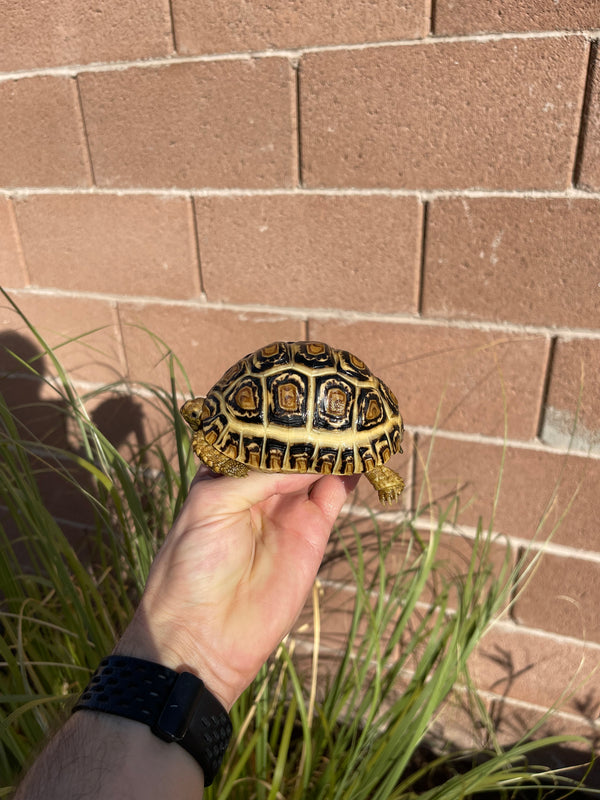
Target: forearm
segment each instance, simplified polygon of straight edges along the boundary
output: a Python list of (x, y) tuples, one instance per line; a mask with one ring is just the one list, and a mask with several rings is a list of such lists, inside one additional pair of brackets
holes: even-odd
[[(197, 480), (153, 565), (139, 608), (112, 655), (146, 660), (176, 673), (193, 673), (216, 700), (221, 721), (297, 618), (313, 583), (333, 524), (352, 485), (339, 476), (273, 475), (254, 473), (239, 486), (237, 479)], [(146, 724), (86, 709), (78, 710), (37, 759), (15, 796), (15, 800), (103, 800), (171, 798), (197, 800), (203, 796), (204, 775), (192, 752), (199, 756), (211, 780), (218, 757), (213, 742), (209, 756), (201, 743), (207, 738), (202, 713), (213, 706), (211, 698), (196, 699), (192, 719), (203, 732), (190, 727), (182, 740), (190, 748), (162, 741)], [(216, 730), (224, 748), (229, 726), (223, 723)], [(185, 686), (194, 695), (194, 682), (185, 677), (180, 687), (185, 697)], [(177, 701), (161, 710), (180, 708)], [(176, 680), (166, 688), (175, 691)], [(171, 729), (161, 729), (166, 736)]]
[(203, 795), (204, 780), (202, 770), (195, 760), (179, 745), (166, 743), (154, 735), (146, 725), (112, 715), (87, 711), (75, 713), (50, 742), (34, 764), (17, 791), (14, 800), (121, 800), (150, 800), (175, 796), (180, 800), (200, 800)]
[[(165, 742), (144, 723), (104, 712), (82, 709), (73, 714), (47, 745), (30, 769), (14, 796), (14, 800), (122, 800), (155, 800), (171, 797), (181, 800), (201, 800), (204, 788), (204, 776), (200, 764), (180, 744)], [(173, 652), (169, 640), (174, 638), (172, 627), (163, 637), (157, 626), (150, 623), (143, 601), (134, 618), (113, 651), (115, 655), (145, 659), (178, 672), (184, 669), (204, 676), (206, 669), (192, 658), (182, 659)], [(234, 696), (226, 707), (231, 706)]]

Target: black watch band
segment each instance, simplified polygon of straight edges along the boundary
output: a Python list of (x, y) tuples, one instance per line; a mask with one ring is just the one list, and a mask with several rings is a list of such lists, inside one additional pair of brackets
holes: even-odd
[(223, 706), (206, 688), (198, 677), (188, 672), (179, 673), (156, 663), (126, 656), (112, 655), (103, 660), (74, 707), (73, 712), (85, 709), (105, 712), (147, 724), (155, 735), (167, 742), (177, 742), (195, 758), (202, 768), (206, 787), (211, 784), (219, 768), (232, 732), (231, 720)]

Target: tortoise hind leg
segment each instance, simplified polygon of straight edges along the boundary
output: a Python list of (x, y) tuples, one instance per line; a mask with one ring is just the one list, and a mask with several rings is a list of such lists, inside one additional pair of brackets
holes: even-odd
[(194, 435), (192, 439), (192, 448), (200, 460), (216, 473), (234, 477), (244, 477), (248, 475), (249, 469), (246, 465), (228, 457), (221, 453), (206, 441), (201, 430), (199, 430)]
[(389, 468), (383, 465), (374, 467), (373, 469), (365, 473), (365, 475), (373, 486), (378, 492), (380, 502), (385, 505), (396, 502), (399, 498), (404, 488), (404, 481), (398, 474)]

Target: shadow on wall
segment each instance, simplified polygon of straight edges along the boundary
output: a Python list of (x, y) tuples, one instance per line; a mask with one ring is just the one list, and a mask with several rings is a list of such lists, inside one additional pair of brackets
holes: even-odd
[[(0, 395), (10, 411), (20, 439), (28, 445), (39, 491), (47, 508), (65, 530), (73, 546), (82, 545), (93, 520), (90, 505), (80, 487), (90, 486), (89, 473), (69, 458), (68, 454), (85, 456), (73, 425), (73, 420), (68, 404), (54, 387), (45, 354), (27, 337), (15, 332), (0, 333)], [(132, 396), (113, 394), (99, 402), (90, 413), (91, 420), (105, 437), (117, 448), (133, 442), (137, 451), (143, 452), (146, 444), (141, 406)]]

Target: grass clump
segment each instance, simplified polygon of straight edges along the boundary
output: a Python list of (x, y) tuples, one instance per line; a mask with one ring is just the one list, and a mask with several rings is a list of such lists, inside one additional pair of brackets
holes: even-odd
[[(456, 684), (468, 685), (467, 660), (486, 629), (508, 603), (516, 575), (507, 560), (502, 569), (492, 568), (490, 533), (478, 529), (468, 567), (462, 577), (445, 573), (438, 552), (445, 521), (455, 512), (455, 500), (437, 517), (424, 541), (412, 517), (385, 534), (373, 518), (368, 538), (349, 523), (340, 525), (333, 550), (345, 565), (350, 580), (342, 587), (351, 601), (347, 629), (337, 650), (328, 649), (320, 630), (329, 612), (328, 587), (316, 583), (309, 622), (285, 641), (233, 709), (234, 734), (228, 757), (206, 798), (373, 800), (408, 798), (458, 798), (491, 791), (506, 794), (530, 785), (542, 792), (549, 777), (568, 792), (576, 785), (544, 768), (532, 769), (527, 759), (541, 745), (525, 738), (505, 752), (489, 730), (490, 752), (473, 754), (458, 768), (457, 754), (448, 750), (420, 762), (415, 757)], [(25, 371), (26, 379), (43, 383), (55, 396), (50, 401), (70, 430), (69, 447), (55, 444), (24, 426), (21, 412), (0, 393), (0, 794), (6, 796), (33, 753), (60, 722), (133, 613), (154, 555), (186, 495), (195, 466), (178, 412), (176, 361), (172, 359), (170, 390), (144, 386), (145, 400), (160, 417), (176, 450), (172, 459), (159, 439), (136, 449), (126, 456), (101, 432), (88, 413), (89, 404), (107, 393), (123, 392), (123, 385), (111, 385), (89, 394), (80, 394), (43, 338), (30, 326), (39, 354), (25, 360), (13, 352), (14, 374)], [(57, 519), (45, 490), (47, 484), (67, 490), (84, 521), (82, 537), (73, 526)], [(52, 363), (52, 380), (40, 367), (40, 355)], [(390, 566), (401, 544), (402, 563)], [(567, 740), (545, 739), (544, 745)]]
[[(507, 563), (496, 575), (489, 556), (490, 538), (479, 528), (467, 570), (462, 576), (448, 574), (438, 553), (444, 523), (454, 504), (450, 505), (424, 543), (410, 520), (383, 537), (374, 519), (370, 547), (356, 531), (338, 530), (339, 547), (355, 579), (349, 584), (354, 594), (349, 629), (339, 651), (327, 653), (319, 645), (320, 617), (327, 614), (316, 589), (313, 593), (312, 655), (304, 655), (303, 640), (297, 635), (289, 638), (234, 710), (236, 735), (228, 762), (207, 798), (232, 798), (364, 800), (397, 800), (417, 797), (454, 799), (491, 791), (500, 794), (535, 787), (535, 791), (559, 787), (570, 790), (577, 784), (545, 767), (533, 767), (529, 760), (538, 748), (568, 742), (569, 737), (548, 737), (535, 743), (526, 736), (506, 751), (500, 746), (484, 710), (476, 723), (487, 726), (490, 745), (487, 751), (458, 752), (449, 744), (443, 751), (422, 756), (424, 741), (457, 684), (468, 685), (467, 660), (490, 624), (508, 601), (508, 587), (515, 576)], [(404, 541), (404, 561), (398, 570), (389, 571), (390, 552)]]

